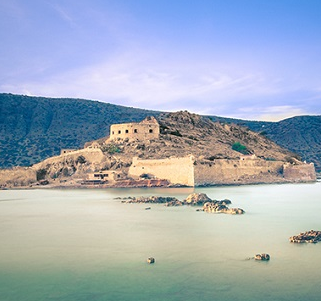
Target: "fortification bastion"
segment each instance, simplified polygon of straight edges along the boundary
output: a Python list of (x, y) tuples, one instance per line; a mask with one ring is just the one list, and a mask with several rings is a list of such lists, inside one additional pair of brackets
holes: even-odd
[(143, 141), (149, 139), (158, 139), (160, 132), (160, 128), (159, 124), (156, 119), (152, 116), (144, 118), (144, 120), (138, 123), (133, 123), (115, 124), (111, 125), (110, 130), (110, 135), (109, 140), (124, 139), (128, 138), (129, 139), (134, 139)]

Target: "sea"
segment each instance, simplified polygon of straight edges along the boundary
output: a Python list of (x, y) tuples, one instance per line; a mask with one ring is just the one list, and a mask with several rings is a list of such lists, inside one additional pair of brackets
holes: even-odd
[[(309, 230), (321, 230), (321, 182), (307, 184), (288, 184), (229, 186), (198, 188), (75, 189), (0, 190), (0, 301), (154, 301), (247, 300), (274, 301), (321, 300), (321, 244), (294, 244), (289, 242), (289, 237)], [(144, 196), (174, 196), (181, 200), (194, 192), (205, 193), (214, 200), (231, 199), (233, 207), (245, 209), (245, 215), (216, 214), (197, 211), (195, 206), (166, 207), (161, 204), (122, 204), (122, 198)], [(253, 257), (259, 253), (268, 253), (271, 258), (268, 262), (255, 261)], [(146, 261), (148, 257), (155, 257), (155, 263), (149, 265)]]

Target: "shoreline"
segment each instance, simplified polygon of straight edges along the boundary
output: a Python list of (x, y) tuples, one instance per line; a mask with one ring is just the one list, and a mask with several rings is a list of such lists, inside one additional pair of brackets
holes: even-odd
[(263, 182), (241, 183), (228, 183), (224, 184), (224, 183), (205, 185), (185, 186), (187, 185), (171, 185), (173, 184), (165, 185), (153, 185), (151, 186), (141, 185), (123, 186), (106, 184), (86, 185), (53, 185), (47, 184), (49, 185), (43, 185), (21, 186), (0, 188), (0, 190), (29, 190), (42, 189), (46, 190), (55, 189), (62, 189), (60, 190), (68, 189), (72, 190), (73, 189), (113, 189), (118, 188), (116, 189), (137, 188), (167, 188), (165, 189), (172, 188), (201, 188), (224, 187), (230, 187), (249, 186), (266, 185), (270, 185), (277, 184), (275, 185), (294, 184), (313, 184), (321, 182), (321, 179), (318, 179), (314, 181), (285, 181)]

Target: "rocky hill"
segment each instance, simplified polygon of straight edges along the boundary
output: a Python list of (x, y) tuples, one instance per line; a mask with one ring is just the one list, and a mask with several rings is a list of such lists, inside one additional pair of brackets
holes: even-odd
[(281, 146), (292, 151), (293, 152), (299, 154), (303, 161), (314, 162), (317, 171), (321, 172), (321, 152), (320, 148), (321, 144), (321, 116), (317, 115), (318, 116), (298, 116), (279, 121), (280, 122), (272, 122), (254, 121), (234, 119), (214, 116), (209, 116), (212, 120), (217, 121), (239, 124), (264, 135)]
[(125, 139), (125, 140), (106, 142), (107, 137), (97, 140), (103, 150), (117, 152), (117, 157), (121, 158), (121, 162), (127, 165), (131, 164), (132, 157), (136, 156), (143, 159), (157, 159), (169, 157), (181, 157), (193, 154), (198, 162), (213, 161), (216, 159), (238, 159), (243, 155), (249, 155), (254, 154), (258, 157), (267, 160), (275, 161), (276, 160), (285, 162), (293, 158), (297, 157), (294, 153), (282, 148), (263, 135), (252, 131), (247, 128), (236, 125), (212, 121), (211, 119), (184, 111), (172, 113), (162, 113), (157, 118), (159, 122), (161, 134), (159, 139), (155, 140), (148, 140), (144, 142)]
[[(110, 125), (114, 123), (121, 123), (141, 120), (150, 115), (158, 116), (160, 112), (144, 110), (126, 107), (95, 101), (76, 99), (62, 99), (35, 97), (7, 94), (0, 94), (0, 167), (4, 168), (18, 165), (25, 166), (31, 165), (51, 156), (58, 155), (63, 148), (81, 148), (85, 143), (108, 135)], [(300, 155), (303, 160), (315, 163), (317, 169), (321, 172), (321, 154), (320, 150), (321, 140), (321, 116), (300, 116), (277, 122), (269, 122), (251, 121), (212, 116), (208, 116), (214, 121), (218, 121), (225, 124), (239, 124), (259, 133), (271, 139), (278, 144)], [(180, 134), (185, 129), (179, 129)]]
[(321, 172), (321, 116), (297, 116), (297, 117), (286, 119), (276, 123), (269, 123), (263, 127), (261, 132), (272, 140), (277, 142), (279, 145), (292, 151), (300, 155), (303, 161), (314, 162), (317, 170)]
[[(98, 184), (110, 187), (131, 187), (139, 185), (144, 186), (148, 180), (157, 181), (151, 185), (185, 185), (189, 186), (200, 185), (235, 184), (315, 181), (315, 174), (313, 165), (301, 163), (295, 154), (279, 146), (264, 136), (241, 126), (219, 122), (214, 122), (209, 118), (190, 113), (186, 111), (172, 113), (162, 113), (157, 118), (158, 122), (153, 118), (148, 117), (140, 123), (130, 123), (130, 125), (121, 125), (113, 136), (107, 136), (91, 142), (87, 143), (85, 148), (49, 158), (28, 168), (15, 168), (11, 170), (0, 170), (0, 187), (9, 188), (23, 186), (46, 185), (75, 187)], [(142, 133), (145, 129), (148, 134), (140, 136), (134, 133)], [(133, 131), (127, 130), (127, 134), (121, 135), (129, 126)], [(154, 129), (151, 133), (149, 129), (153, 124)]]
[(96, 139), (109, 134), (109, 128), (112, 123), (135, 121), (139, 121), (149, 115), (157, 115), (157, 112), (120, 106), (102, 102), (76, 99), (32, 97), (8, 94), (0, 94), (0, 168), (5, 168), (19, 165), (22, 166), (28, 166), (49, 157), (60, 154), (61, 149), (66, 148), (75, 149), (82, 148), (86, 142)]

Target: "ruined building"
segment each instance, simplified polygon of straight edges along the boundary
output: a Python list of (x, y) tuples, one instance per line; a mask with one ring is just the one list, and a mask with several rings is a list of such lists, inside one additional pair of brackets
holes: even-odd
[(154, 139), (159, 139), (160, 129), (158, 122), (153, 116), (150, 117), (147, 117), (142, 121), (138, 123), (133, 123), (115, 124), (111, 125), (110, 130), (110, 140), (124, 139), (128, 138), (129, 139), (141, 140), (143, 141), (149, 139), (149, 140)]

